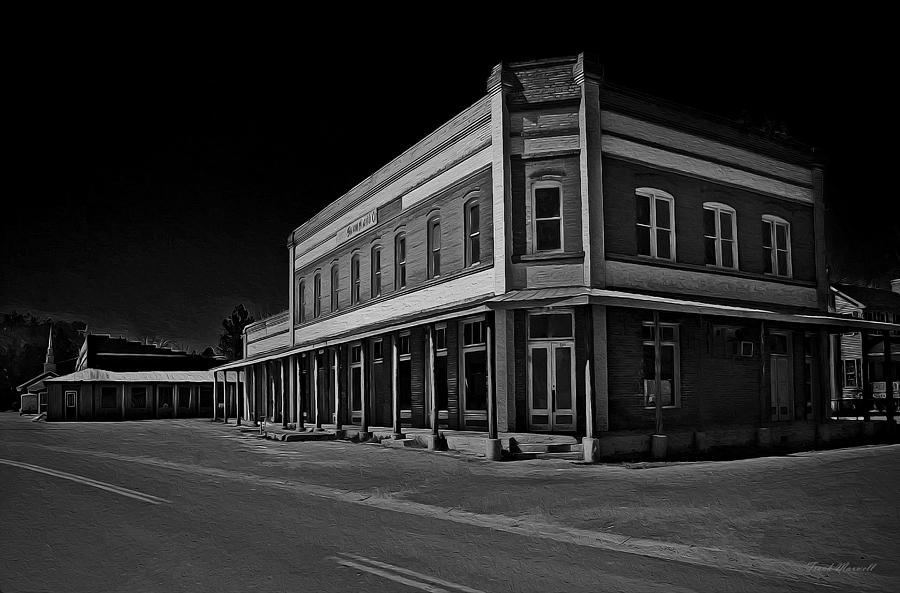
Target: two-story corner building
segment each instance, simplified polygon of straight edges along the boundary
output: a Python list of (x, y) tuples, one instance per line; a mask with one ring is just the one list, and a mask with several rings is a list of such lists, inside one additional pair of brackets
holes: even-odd
[(767, 439), (773, 432), (809, 442), (828, 415), (830, 334), (858, 327), (885, 332), (896, 325), (827, 315), (822, 169), (808, 150), (754, 136), (725, 121), (607, 84), (599, 67), (579, 57), (497, 65), (488, 78), (486, 95), (301, 225), (287, 239), (291, 304), (287, 311), (246, 328), (246, 358), (218, 369), (244, 369), (245, 394), (226, 405), (226, 415), (337, 425), (430, 427), (450, 430), (557, 433), (598, 437), (603, 455), (648, 450), (651, 434), (669, 435), (669, 450)]
[[(874, 416), (884, 415), (885, 410), (887, 385), (885, 379), (885, 337), (880, 333), (873, 334), (865, 331), (851, 331), (840, 335), (838, 374), (839, 388), (834, 391), (836, 396), (832, 403), (832, 413), (834, 417), (861, 417), (867, 420)], [(861, 319), (900, 324), (900, 279), (893, 279), (891, 283), (891, 290), (866, 287), (849, 284), (837, 284), (831, 287), (834, 312)], [(900, 396), (900, 330), (892, 330), (888, 338), (892, 343), (891, 352), (894, 399)]]

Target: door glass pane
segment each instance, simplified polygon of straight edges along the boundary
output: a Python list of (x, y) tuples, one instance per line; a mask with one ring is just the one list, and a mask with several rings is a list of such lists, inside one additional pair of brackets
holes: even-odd
[(549, 337), (549, 321), (547, 315), (529, 315), (529, 334), (532, 339)]
[(550, 337), (559, 338), (573, 337), (572, 316), (568, 314), (553, 314), (548, 316), (550, 320)]
[(555, 370), (556, 392), (556, 410), (568, 410), (573, 408), (572, 379), (572, 349), (569, 347), (559, 347), (555, 349)]
[(464, 356), (466, 391), (466, 410), (486, 410), (487, 399), (486, 366), (486, 351), (482, 351), (466, 352)]
[(532, 409), (540, 411), (548, 409), (548, 383), (547, 379), (548, 375), (548, 353), (546, 348), (532, 348)]

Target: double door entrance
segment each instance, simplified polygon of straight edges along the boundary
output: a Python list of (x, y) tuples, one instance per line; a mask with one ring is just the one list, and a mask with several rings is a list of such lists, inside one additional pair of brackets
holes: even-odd
[(565, 432), (576, 430), (575, 387), (575, 354), (574, 341), (530, 341), (528, 345), (528, 376), (529, 430)]

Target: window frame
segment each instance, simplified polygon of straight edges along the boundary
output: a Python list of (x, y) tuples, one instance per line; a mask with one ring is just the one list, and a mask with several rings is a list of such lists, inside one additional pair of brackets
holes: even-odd
[[(648, 225), (638, 222), (636, 209), (635, 213), (635, 227), (640, 228), (647, 228), (650, 232), (650, 254), (644, 254), (638, 253), (638, 256), (666, 261), (677, 262), (676, 224), (675, 211), (675, 199), (673, 195), (660, 189), (649, 187), (640, 187), (635, 189), (635, 205), (637, 197), (644, 197), (650, 199), (650, 224)], [(656, 204), (658, 200), (669, 202), (670, 227), (666, 229), (657, 225)], [(670, 258), (658, 256), (659, 251), (657, 241), (658, 230), (668, 230), (669, 236)], [(639, 251), (639, 246), (636, 242), (636, 252)]]
[[(407, 250), (406, 231), (400, 231), (395, 235), (394, 242), (394, 286), (395, 290), (401, 290), (407, 287), (407, 283), (406, 268), (408, 256)], [(403, 257), (401, 261), (399, 245), (403, 242)]]
[(339, 276), (340, 272), (339, 268), (339, 264), (336, 262), (332, 264), (330, 271), (330, 309), (332, 313), (336, 312), (340, 310), (340, 298), (339, 293), (340, 287)]
[[(768, 227), (770, 246), (766, 247), (763, 241), (762, 248), (764, 252), (768, 249), (769, 265), (772, 267), (770, 271), (765, 272), (766, 275), (789, 279), (793, 278), (792, 259), (792, 251), (791, 226), (790, 222), (781, 217), (775, 215), (765, 214), (761, 216), (761, 222), (765, 223)], [(778, 252), (783, 250), (786, 254), (786, 259), (787, 267), (786, 274), (779, 273), (778, 266)], [(778, 235), (777, 230), (778, 225), (784, 227), (785, 233), (786, 249), (778, 249), (777, 240)]]
[[(533, 182), (531, 189), (531, 229), (532, 233), (531, 250), (532, 253), (560, 253), (565, 251), (565, 219), (563, 205), (564, 203), (562, 182), (555, 180), (541, 180)], [(559, 213), (558, 217), (543, 218), (538, 218), (536, 207), (536, 195), (538, 190), (552, 188), (557, 190), (559, 206)], [(552, 249), (539, 249), (538, 244), (538, 221), (558, 220), (559, 230), (559, 247)]]
[(321, 316), (321, 301), (322, 297), (321, 290), (321, 270), (317, 270), (314, 276), (314, 298), (313, 317), (317, 318)]
[[(398, 333), (398, 341), (397, 345), (398, 361), (411, 360), (411, 353), (412, 349), (411, 334), (411, 330), (405, 330)], [(406, 342), (409, 347), (408, 352), (403, 352), (402, 343), (403, 345), (403, 338), (407, 338)]]
[[(705, 222), (704, 220), (704, 240), (712, 238), (715, 242), (715, 253), (716, 263), (711, 263), (707, 262), (706, 266), (724, 269), (739, 270), (740, 267), (738, 257), (739, 251), (737, 229), (736, 210), (732, 207), (726, 204), (718, 202), (705, 202), (703, 205), (703, 210), (709, 210), (713, 212), (715, 219), (715, 236), (706, 235)], [(721, 226), (721, 213), (728, 213), (731, 217), (731, 225), (732, 237), (730, 240), (732, 244), (731, 248), (733, 265), (729, 267), (723, 264), (723, 242), (728, 240), (723, 237)]]
[[(442, 323), (438, 323), (434, 325), (434, 333), (433, 335), (435, 352), (435, 356), (446, 356), (448, 351), (447, 338), (447, 326), (446, 321)], [(443, 346), (440, 345), (437, 337), (439, 332), (441, 332), (443, 336)]]
[[(77, 390), (65, 390), (64, 394), (65, 404), (65, 408), (75, 408), (77, 405)], [(70, 394), (72, 396), (71, 405), (69, 398)], [(40, 396), (39, 401), (40, 403)]]
[[(372, 340), (373, 348), (372, 355), (373, 363), (378, 364), (383, 363), (384, 357), (384, 349), (383, 338), (376, 338)], [(378, 350), (381, 350), (380, 355), (378, 354)], [(379, 346), (376, 350), (376, 343)]]
[(351, 256), (351, 293), (350, 297), (351, 301), (351, 306), (361, 303), (361, 269), (360, 254), (357, 252)]
[(298, 295), (297, 296), (297, 322), (302, 323), (306, 321), (306, 317), (305, 308), (306, 304), (305, 291), (305, 279), (301, 278), (298, 283), (297, 288)]
[(427, 224), (427, 246), (428, 250), (427, 257), (427, 277), (428, 280), (441, 277), (441, 257), (442, 241), (441, 216), (438, 214), (429, 218)]
[(382, 292), (382, 249), (381, 245), (373, 245), (370, 251), (370, 271), (371, 275), (370, 290), (370, 295), (373, 299), (381, 296)]
[[(641, 324), (642, 332), (644, 327), (652, 327), (654, 332), (654, 340), (647, 340), (641, 337), (641, 347), (650, 346), (654, 347), (654, 358), (655, 356), (655, 343), (658, 338), (661, 352), (662, 347), (673, 347), (673, 405), (661, 405), (661, 409), (677, 409), (682, 407), (680, 384), (680, 324), (669, 322), (661, 322), (657, 324), (652, 321), (643, 321)], [(647, 388), (647, 381), (656, 381), (642, 376), (643, 382), (643, 403), (644, 409), (652, 410), (656, 408), (655, 404), (649, 404), (649, 392)], [(665, 340), (661, 338), (663, 328), (673, 329), (673, 336), (671, 340)], [(660, 393), (655, 395), (659, 397)]]
[[(477, 265), (481, 263), (481, 230), (480, 200), (477, 197), (467, 202), (464, 207), (464, 218), (465, 248), (464, 261), (465, 267), (469, 267)], [(472, 225), (471, 214), (473, 210), (478, 210), (478, 228), (474, 229)], [(473, 243), (476, 239), (478, 243), (478, 258), (473, 257)]]
[[(128, 389), (129, 395), (130, 408), (136, 410), (148, 410), (149, 396), (150, 390), (148, 385), (129, 385)], [(144, 402), (144, 406), (135, 406), (135, 390), (143, 390)]]

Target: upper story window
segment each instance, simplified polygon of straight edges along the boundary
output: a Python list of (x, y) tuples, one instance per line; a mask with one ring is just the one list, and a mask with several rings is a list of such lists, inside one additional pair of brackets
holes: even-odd
[(321, 301), (322, 297), (321, 288), (321, 273), (317, 272), (314, 277), (314, 291), (313, 314), (314, 318), (320, 317), (321, 312)]
[(395, 239), (395, 272), (394, 277), (395, 291), (406, 287), (407, 280), (406, 273), (406, 237), (405, 233), (399, 233)]
[(664, 191), (652, 188), (639, 188), (635, 190), (636, 200), (636, 232), (638, 251), (639, 255), (675, 261), (676, 257), (674, 225), (674, 197)]
[(441, 225), (439, 217), (434, 217), (428, 221), (428, 278), (432, 278), (440, 276), (441, 270)]
[(373, 246), (371, 252), (371, 297), (374, 298), (381, 296), (382, 286), (382, 265), (381, 261), (382, 249), (380, 246)]
[(561, 251), (563, 247), (563, 233), (562, 193), (561, 186), (558, 182), (539, 182), (534, 185), (532, 195), (532, 209), (534, 221), (534, 251)]
[(331, 311), (334, 312), (339, 310), (339, 269), (337, 264), (333, 264), (331, 270), (331, 281), (330, 285), (331, 297)]
[(480, 212), (479, 208), (480, 204), (477, 200), (473, 200), (466, 205), (465, 210), (465, 266), (468, 267), (480, 263)]
[(305, 309), (306, 311), (305, 302), (305, 281), (301, 279), (298, 284), (297, 289), (297, 322), (301, 323), (305, 321)]
[(704, 224), (704, 240), (706, 265), (732, 269), (738, 269), (738, 256), (736, 214), (733, 208), (724, 204), (712, 202), (708, 202), (703, 204)]
[(771, 215), (762, 215), (762, 247), (765, 273), (790, 278), (792, 273), (790, 230), (790, 223), (779, 217)]
[(359, 304), (361, 295), (360, 286), (361, 283), (360, 278), (360, 259), (359, 254), (354, 254), (351, 260), (351, 305)]

